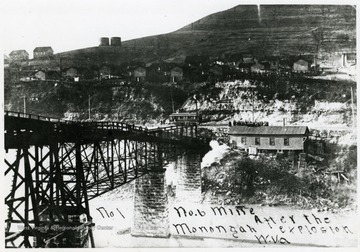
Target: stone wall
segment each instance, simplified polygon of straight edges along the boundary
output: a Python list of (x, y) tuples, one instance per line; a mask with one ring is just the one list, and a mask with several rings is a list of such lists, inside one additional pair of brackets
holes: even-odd
[(166, 191), (165, 174), (165, 170), (161, 170), (155, 172), (155, 171), (136, 179), (135, 185), (134, 206), (134, 220), (131, 232), (133, 236), (162, 237), (169, 237), (169, 219), (168, 200)]
[(178, 158), (176, 164), (176, 169), (179, 175), (179, 179), (177, 183), (176, 190), (176, 197), (177, 201), (181, 201), (192, 202), (196, 203), (201, 201), (201, 156), (198, 154), (187, 154)]

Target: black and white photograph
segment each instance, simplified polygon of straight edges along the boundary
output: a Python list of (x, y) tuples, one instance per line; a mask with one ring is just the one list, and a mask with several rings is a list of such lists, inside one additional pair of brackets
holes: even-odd
[(5, 0), (0, 3), (1, 29), (1, 98), (3, 122), (0, 126), (2, 171), (0, 186), (4, 204), (0, 209), (4, 231), (0, 248), (36, 248), (139, 249), (154, 248), (175, 249), (182, 248), (307, 249), (336, 248), (354, 252), (359, 246), (357, 143), (357, 19), (359, 5), (354, 1), (296, 1), (186, 0)]

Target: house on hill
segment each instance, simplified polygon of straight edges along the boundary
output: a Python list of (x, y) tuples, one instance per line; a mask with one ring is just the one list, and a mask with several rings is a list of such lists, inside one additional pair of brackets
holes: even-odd
[(101, 79), (106, 78), (104, 79), (109, 78), (110, 78), (111, 74), (111, 72), (112, 72), (110, 67), (106, 65), (103, 65), (99, 70), (99, 74)]
[(238, 67), (240, 72), (245, 73), (247, 73), (251, 71), (251, 66), (255, 63), (239, 63)]
[(53, 49), (51, 47), (47, 46), (45, 47), (36, 47), (33, 51), (34, 59), (36, 59), (49, 58), (53, 56)]
[(305, 72), (309, 71), (309, 62), (303, 59), (300, 59), (296, 61), (293, 64), (293, 71), (296, 72)]
[(60, 74), (59, 72), (52, 70), (50, 70), (46, 72), (46, 79), (49, 80), (60, 80), (61, 75)]
[(210, 57), (206, 55), (191, 55), (193, 56), (188, 56), (185, 58), (185, 62), (184, 62), (187, 67), (204, 67), (209, 65), (210, 63)]
[(62, 75), (65, 77), (74, 78), (79, 76), (80, 70), (78, 68), (74, 67), (67, 67), (69, 68), (65, 68), (63, 71)]
[(18, 62), (16, 61), (24, 61), (29, 59), (29, 55), (26, 50), (16, 50), (12, 51), (9, 55), (10, 59), (10, 61)]
[(209, 69), (209, 77), (215, 81), (222, 81), (224, 78), (225, 73), (224, 72), (224, 67), (220, 65), (217, 64), (213, 64)]
[(146, 81), (146, 78), (147, 72), (146, 68), (142, 66), (137, 66), (139, 67), (133, 67), (128, 69), (129, 71), (129, 77), (131, 80), (135, 80), (137, 82), (142, 82)]
[(9, 66), (10, 58), (6, 55), (4, 53), (4, 68), (10, 67)]
[(161, 83), (168, 82), (170, 81), (171, 69), (174, 64), (163, 62), (159, 62), (157, 63), (153, 63), (149, 66), (146, 69), (146, 80), (150, 82), (154, 82)]
[(38, 80), (46, 80), (46, 72), (42, 70), (37, 70), (34, 74), (35, 78)]
[(251, 72), (263, 72), (265, 69), (265, 65), (258, 62), (256, 63), (252, 65), (251, 64), (250, 70), (251, 68)]
[(255, 60), (252, 55), (248, 54), (244, 54), (243, 56), (243, 60), (242, 63), (255, 63)]
[(183, 80), (184, 75), (183, 68), (179, 67), (180, 66), (177, 66), (173, 67), (170, 71), (170, 78), (171, 82), (177, 82)]
[(243, 63), (243, 55), (240, 53), (235, 53), (231, 54), (225, 54), (225, 60), (224, 58), (225, 63), (231, 67), (235, 67), (239, 65), (237, 64)]
[(299, 153), (306, 152), (306, 144), (309, 134), (309, 129), (305, 126), (262, 126), (258, 127), (238, 126), (234, 126), (230, 128), (229, 134), (231, 143), (236, 146), (249, 152), (249, 154), (266, 153), (277, 153), (290, 152)]

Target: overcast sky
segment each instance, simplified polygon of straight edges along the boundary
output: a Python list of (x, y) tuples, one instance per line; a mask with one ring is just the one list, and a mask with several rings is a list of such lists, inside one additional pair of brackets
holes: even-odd
[[(54, 49), (55, 53), (98, 45), (100, 37), (118, 36), (125, 40), (147, 36), (171, 32), (210, 14), (231, 8), (239, 4), (249, 3), (256, 4), (260, 1), (228, 0), (0, 0), (0, 12), (2, 33), (1, 42), (4, 53), (8, 55), (12, 50), (21, 49), (26, 49), (32, 58), (32, 50), (38, 46), (50, 46)], [(273, 3), (281, 3), (290, 1), (273, 1)], [(261, 1), (262, 3), (271, 3), (271, 1)], [(314, 3), (314, 1), (305, 1), (309, 3)]]

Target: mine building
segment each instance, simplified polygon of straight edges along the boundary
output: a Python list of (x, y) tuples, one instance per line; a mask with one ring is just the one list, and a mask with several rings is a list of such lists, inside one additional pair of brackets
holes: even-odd
[(36, 47), (33, 51), (34, 59), (51, 58), (53, 55), (53, 49), (51, 47), (47, 46), (45, 47)]
[(258, 127), (238, 126), (234, 126), (230, 128), (229, 133), (230, 143), (238, 148), (246, 150), (249, 154), (266, 153), (277, 153), (292, 152), (299, 153), (306, 152), (307, 141), (309, 136), (309, 129), (305, 126), (262, 126)]
[(9, 55), (10, 59), (10, 61), (24, 61), (29, 59), (29, 55), (26, 50), (16, 50), (12, 51)]

